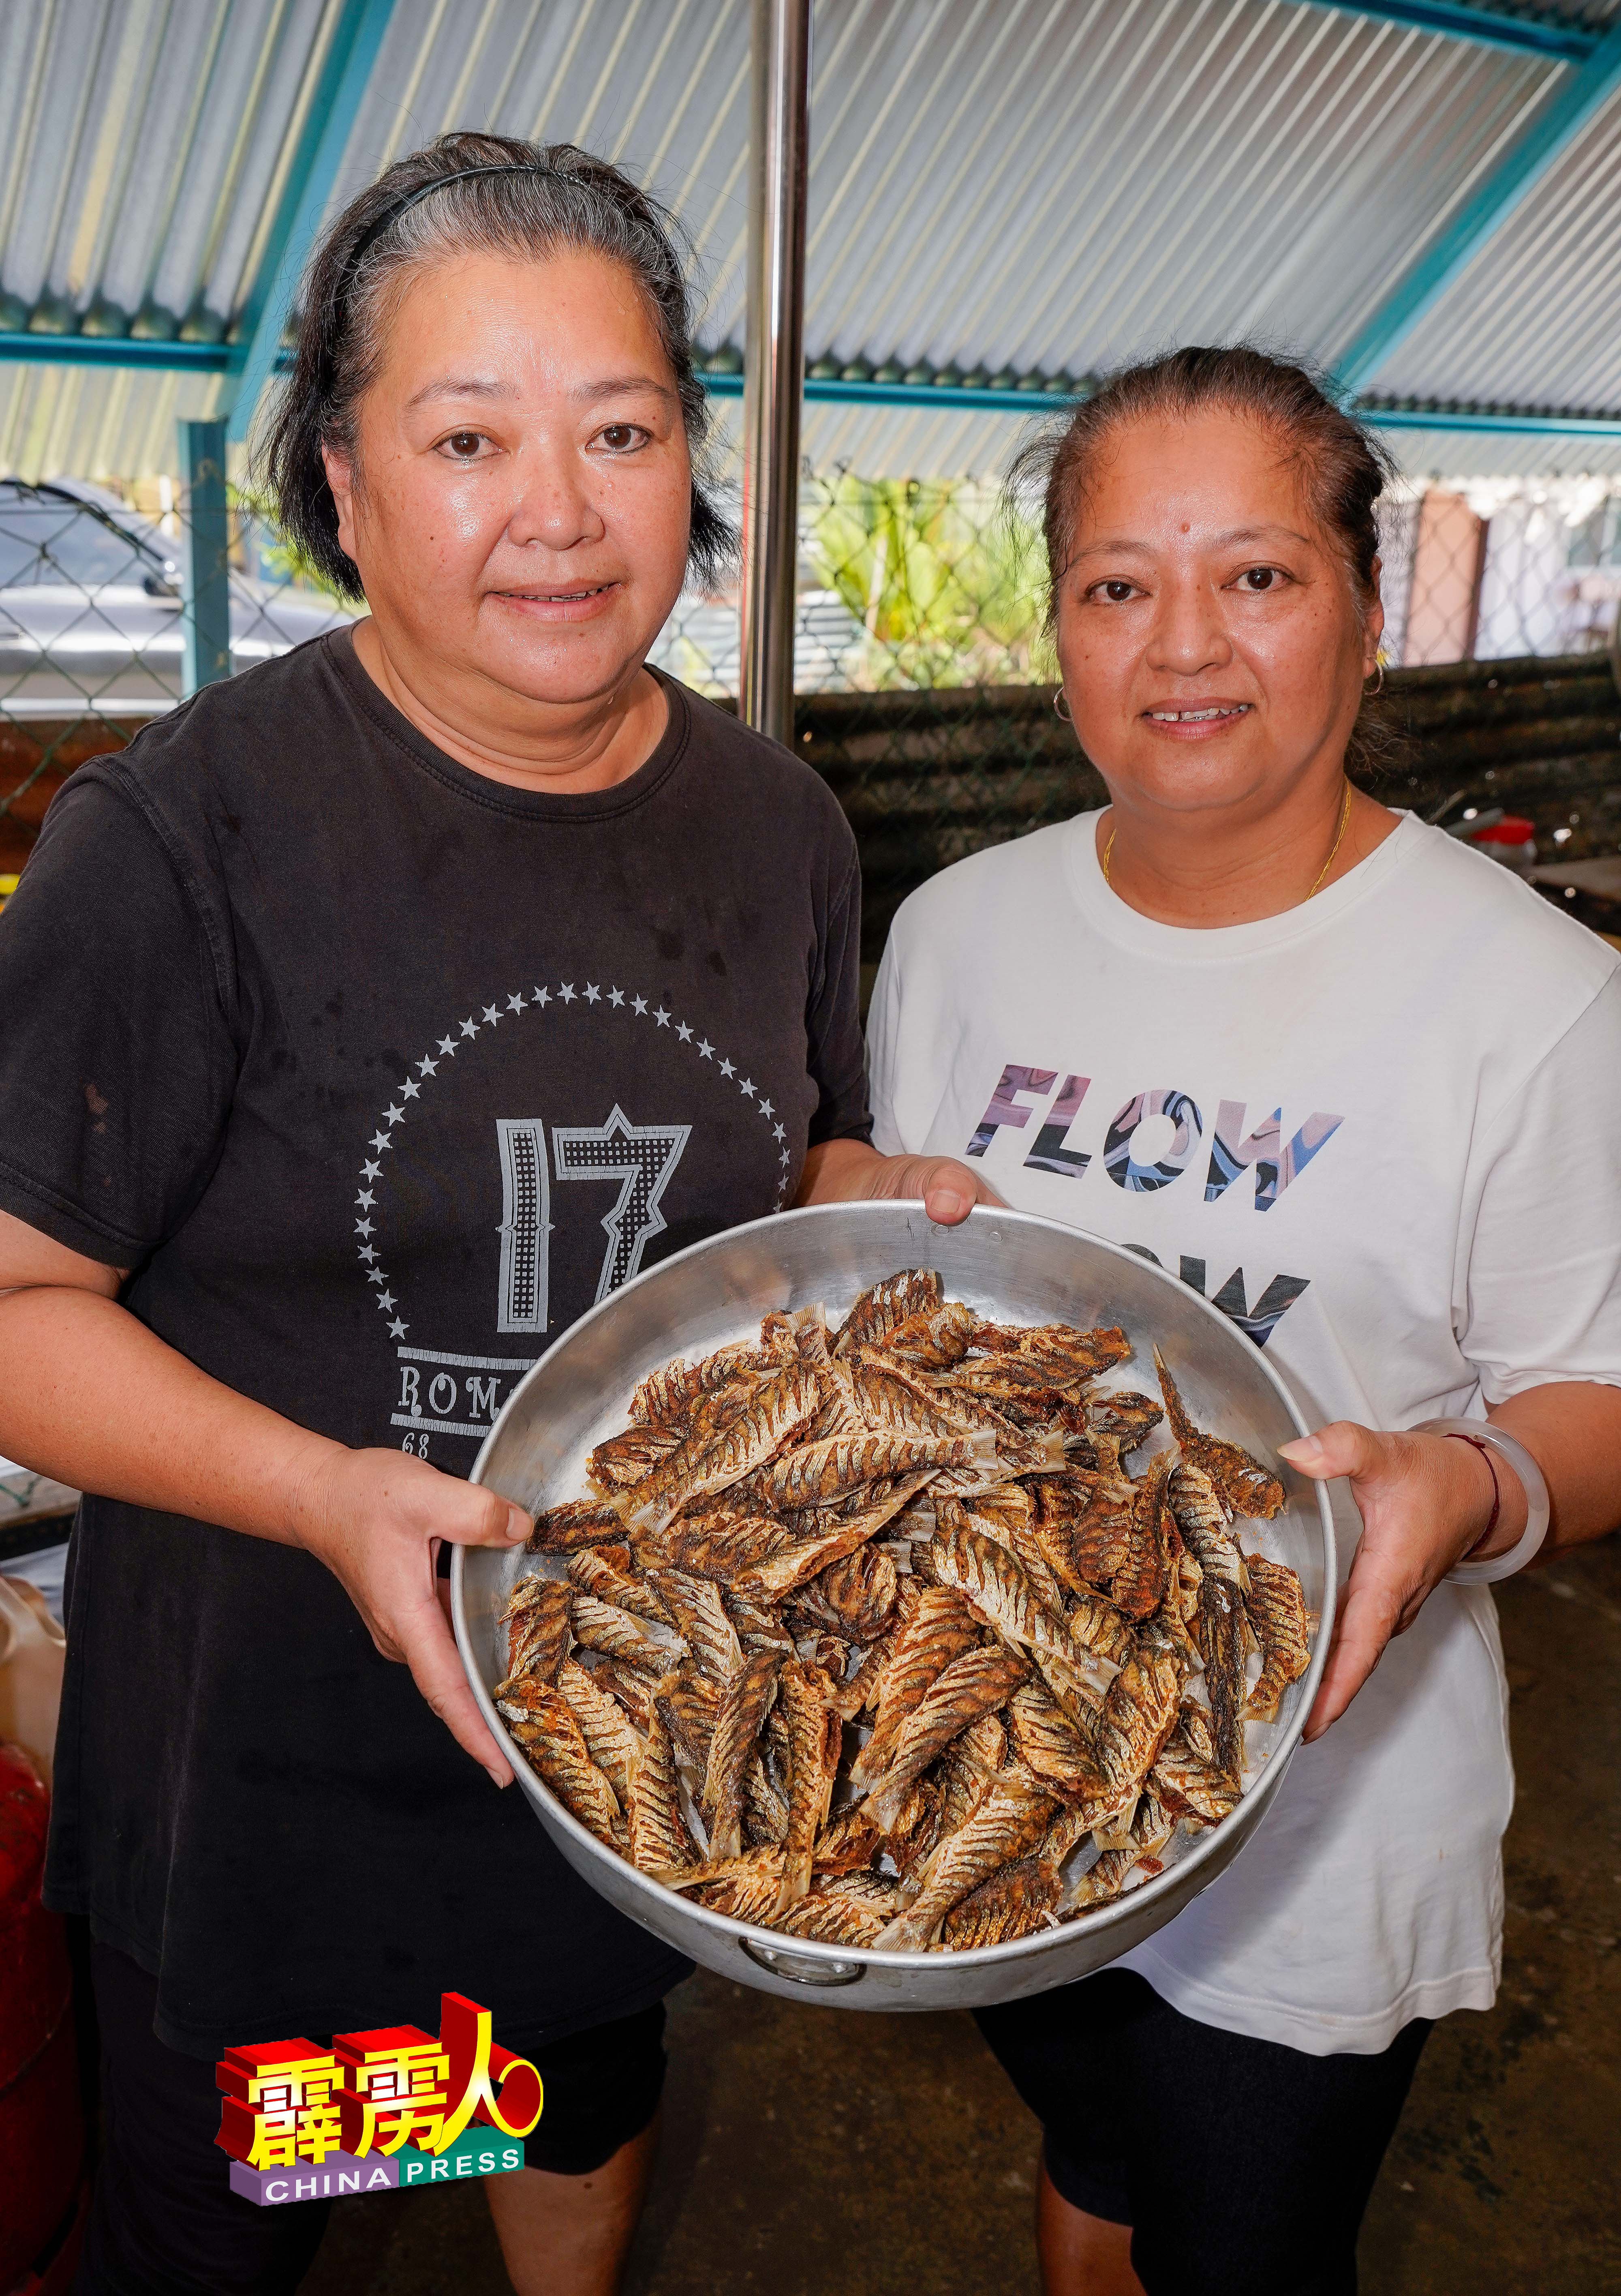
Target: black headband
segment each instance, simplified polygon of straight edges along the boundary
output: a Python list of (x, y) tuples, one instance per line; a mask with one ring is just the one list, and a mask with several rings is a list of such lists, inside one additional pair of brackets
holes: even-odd
[(362, 261), (381, 236), (426, 197), (455, 182), (500, 175), (557, 176), (560, 171), (538, 163), (487, 163), (438, 176), (402, 195), (366, 227), (345, 260), (333, 292), (333, 312), (342, 311)]

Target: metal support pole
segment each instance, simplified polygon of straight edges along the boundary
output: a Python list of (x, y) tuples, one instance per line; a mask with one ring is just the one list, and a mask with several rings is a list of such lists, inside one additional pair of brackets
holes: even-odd
[(225, 474), (226, 422), (219, 419), (179, 422), (180, 455), (186, 489), (184, 578), (182, 694), (188, 697), (203, 685), (231, 676), (227, 504)]
[(755, 0), (753, 13), (751, 172), (744, 430), (741, 715), (747, 724), (784, 742), (792, 742), (795, 622), (811, 36), (811, 0)]

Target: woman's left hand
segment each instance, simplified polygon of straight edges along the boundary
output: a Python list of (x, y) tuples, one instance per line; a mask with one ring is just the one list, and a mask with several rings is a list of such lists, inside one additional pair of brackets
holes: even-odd
[[(1492, 1470), (1474, 1445), (1445, 1436), (1419, 1432), (1382, 1432), (1342, 1421), (1278, 1448), (1298, 1471), (1320, 1481), (1346, 1476), (1363, 1522), (1363, 1535), (1337, 1617), (1330, 1656), (1304, 1734), (1310, 1742), (1341, 1716), (1375, 1669), (1391, 1638), (1410, 1628), (1428, 1597), (1454, 1564), (1479, 1543), (1490, 1519), (1494, 1493)], [(1517, 1476), (1500, 1462), (1496, 1476), (1502, 1501), (1489, 1550), (1501, 1553), (1515, 1543), (1526, 1525), (1525, 1496)]]
[(927, 1156), (885, 1156), (865, 1143), (846, 1139), (823, 1143), (807, 1151), (796, 1205), (837, 1201), (921, 1198), (928, 1218), (939, 1225), (956, 1225), (965, 1219), (976, 1203), (1001, 1206), (1002, 1201), (978, 1176), (955, 1159)]

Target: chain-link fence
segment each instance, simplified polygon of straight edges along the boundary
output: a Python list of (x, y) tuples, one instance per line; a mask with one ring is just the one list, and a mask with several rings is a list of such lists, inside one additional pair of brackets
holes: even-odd
[(231, 495), (219, 507), (213, 552), (224, 552), (223, 582), (208, 579), (217, 569), (192, 546), (200, 531), (184, 493), (166, 479), (120, 490), (63, 478), (44, 485), (0, 479), (0, 899), (12, 889), (51, 798), (68, 774), (88, 758), (123, 747), (140, 726), (176, 704), (188, 683), (187, 650), (212, 647), (233, 673), (281, 652), (347, 618), (347, 611), (307, 579), (251, 497)]
[[(1102, 785), (1052, 709), (1055, 661), (1043, 626), (1044, 560), (1034, 504), (1010, 504), (995, 480), (888, 480), (836, 471), (806, 478), (802, 496), (796, 653), (797, 742), (841, 798), (863, 847), (870, 962), (900, 898), (940, 865), (1103, 800)], [(1546, 854), (1587, 861), (1621, 844), (1618, 695), (1602, 655), (1621, 603), (1621, 481), (1559, 481), (1542, 486), (1470, 480), (1409, 488), (1382, 507), (1388, 723), (1410, 737), (1389, 787), (1394, 800), (1486, 833), (1522, 802)], [(278, 542), (261, 503), (237, 494), (212, 506), (228, 580), (214, 588), (212, 636), (194, 595), (209, 585), (201, 512), (165, 480), (117, 490), (64, 480), (39, 486), (0, 480), (0, 899), (21, 866), (49, 800), (72, 767), (123, 742), (182, 694), (189, 645), (224, 662), (223, 600), (228, 591), (230, 669), (238, 670), (315, 635), (346, 616)], [(652, 654), (658, 666), (723, 700), (739, 689), (740, 610), (736, 589), (684, 596)]]

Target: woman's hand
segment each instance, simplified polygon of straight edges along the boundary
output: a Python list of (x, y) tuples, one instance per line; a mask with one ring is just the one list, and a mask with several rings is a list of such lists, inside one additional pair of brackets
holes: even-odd
[(460, 1744), (503, 1787), (512, 1783), (512, 1770), (479, 1710), (438, 1597), (436, 1566), (441, 1543), (509, 1546), (527, 1538), (534, 1528), (530, 1516), (491, 1490), (464, 1482), (405, 1454), (382, 1449), (353, 1450), (329, 1445), (299, 1483), (294, 1509), (297, 1540), (331, 1569), (356, 1608), (381, 1654), (407, 1666), (420, 1693)]
[[(1390, 1639), (1410, 1628), (1427, 1598), (1454, 1564), (1480, 1542), (1491, 1516), (1494, 1493), (1493, 1472), (1480, 1451), (1466, 1441), (1436, 1434), (1380, 1432), (1342, 1421), (1280, 1447), (1280, 1455), (1314, 1480), (1347, 1477), (1364, 1530), (1338, 1614), (1330, 1656), (1304, 1734), (1307, 1742), (1320, 1736), (1342, 1715), (1377, 1666)], [(1495, 1464), (1502, 1502), (1487, 1553), (1502, 1553), (1516, 1542), (1526, 1526), (1526, 1496), (1513, 1471), (1500, 1458)]]
[(978, 1202), (1000, 1207), (1002, 1201), (976, 1174), (957, 1160), (926, 1156), (885, 1156), (863, 1141), (838, 1140), (811, 1147), (806, 1155), (795, 1205), (825, 1202), (921, 1198), (928, 1218), (940, 1225), (958, 1225)]

